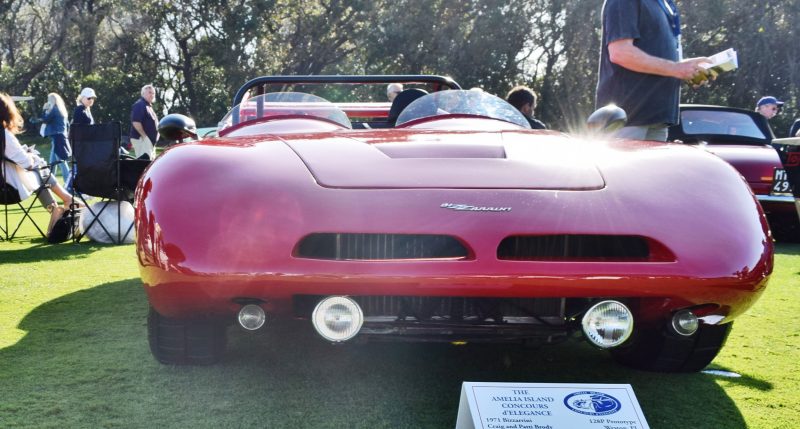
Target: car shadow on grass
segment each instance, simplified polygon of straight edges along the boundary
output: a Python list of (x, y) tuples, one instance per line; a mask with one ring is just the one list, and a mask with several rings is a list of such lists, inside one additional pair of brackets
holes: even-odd
[(707, 368), (703, 370), (703, 373), (710, 375), (721, 381), (733, 384), (744, 386), (762, 391), (768, 391), (773, 389), (774, 387), (772, 383), (743, 374), (740, 374), (729, 368), (717, 365), (712, 362)]
[(713, 376), (702, 374), (660, 374), (630, 370), (615, 364), (606, 352), (573, 341), (529, 351), (518, 346), (380, 343), (332, 345), (320, 340), (308, 323), (274, 323), (256, 334), (230, 327), (228, 351), (223, 361), (212, 367), (177, 367), (158, 364), (150, 355), (146, 338), (147, 301), (139, 279), (128, 279), (69, 294), (42, 305), (27, 315), (18, 327), (27, 333), (19, 342), (0, 351), (0, 384), (4, 390), (0, 404), (0, 427), (139, 427), (156, 424), (160, 427), (263, 427), (442, 428), (454, 426), (462, 381), (585, 383), (631, 383), (651, 428), (694, 427), (747, 428), (740, 411)]

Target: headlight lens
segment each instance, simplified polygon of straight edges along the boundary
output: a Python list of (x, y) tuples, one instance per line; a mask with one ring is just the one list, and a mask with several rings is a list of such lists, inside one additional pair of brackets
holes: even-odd
[(317, 332), (324, 338), (333, 342), (341, 342), (346, 341), (354, 337), (359, 331), (363, 323), (363, 312), (357, 303), (350, 298), (341, 296), (332, 296), (324, 299), (318, 303), (312, 314), (312, 322)]
[(675, 332), (683, 336), (691, 336), (699, 329), (699, 321), (696, 315), (691, 310), (682, 310), (674, 313), (672, 320), (672, 327)]
[(241, 308), (238, 314), (238, 321), (243, 328), (249, 330), (256, 330), (262, 327), (265, 323), (266, 319), (266, 315), (263, 309), (259, 305), (253, 304), (247, 304)]
[(607, 300), (598, 303), (591, 307), (585, 314), (582, 320), (582, 327), (585, 335), (588, 340), (595, 345), (601, 348), (609, 348), (617, 346), (623, 343), (630, 335), (633, 329), (633, 317), (631, 312), (625, 305), (620, 302), (611, 300)]

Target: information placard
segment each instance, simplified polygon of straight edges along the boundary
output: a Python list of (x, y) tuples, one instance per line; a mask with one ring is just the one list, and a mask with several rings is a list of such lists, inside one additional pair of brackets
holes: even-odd
[(650, 429), (630, 384), (583, 384), (463, 382), (456, 429), (576, 429), (580, 428), (599, 429)]

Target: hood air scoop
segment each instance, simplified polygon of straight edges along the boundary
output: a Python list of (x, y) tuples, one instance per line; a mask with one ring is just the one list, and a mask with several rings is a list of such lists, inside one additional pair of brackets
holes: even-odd
[(316, 140), (290, 140), (286, 142), (300, 157), (321, 186), (335, 188), (411, 188), (585, 190), (601, 189), (604, 185), (602, 176), (587, 154), (571, 140), (560, 136), (544, 136), (516, 135), (507, 142), (499, 132), (474, 135), (448, 135), (444, 143), (441, 135), (436, 141), (411, 141), (371, 144), (348, 138)]

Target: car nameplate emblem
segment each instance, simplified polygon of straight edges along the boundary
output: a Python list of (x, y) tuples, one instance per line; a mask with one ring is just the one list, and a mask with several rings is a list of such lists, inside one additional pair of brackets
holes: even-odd
[(442, 208), (459, 211), (468, 211), (491, 212), (509, 212), (513, 209), (510, 207), (501, 207), (479, 206), (465, 204), (447, 203), (443, 203), (439, 206)]

